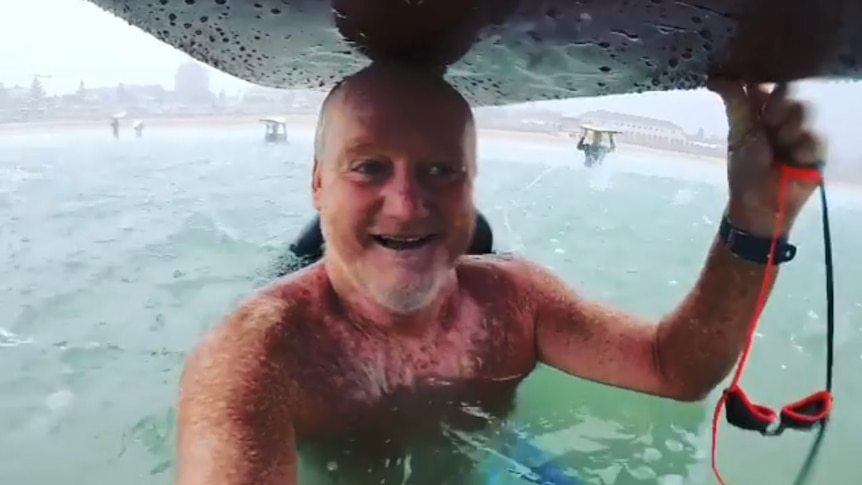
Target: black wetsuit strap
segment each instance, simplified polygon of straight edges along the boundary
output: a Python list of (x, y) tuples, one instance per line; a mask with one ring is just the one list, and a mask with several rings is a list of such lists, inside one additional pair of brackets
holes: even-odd
[[(296, 240), (290, 245), (288, 253), (280, 257), (273, 272), (274, 277), (281, 277), (314, 263), (323, 257), (324, 251), (324, 241), (320, 225), (320, 218), (318, 214), (305, 226)], [(493, 233), (490, 225), (484, 215), (477, 211), (475, 231), (467, 253), (472, 255), (493, 254)]]
[(467, 254), (474, 255), (488, 254), (493, 253), (493, 233), (490, 224), (482, 213), (477, 211), (476, 215), (475, 228), (472, 240), (467, 252)]
[(320, 216), (315, 214), (315, 217), (304, 227), (296, 241), (290, 246), (290, 250), (299, 258), (304, 259), (310, 259), (314, 261), (321, 258), (323, 254), (323, 248), (324, 242), (320, 225)]

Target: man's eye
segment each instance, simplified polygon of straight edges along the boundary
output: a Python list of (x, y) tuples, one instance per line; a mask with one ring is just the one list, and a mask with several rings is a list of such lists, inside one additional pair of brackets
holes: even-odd
[(365, 175), (375, 176), (384, 174), (387, 170), (388, 165), (384, 160), (367, 159), (369, 160), (364, 160), (354, 165), (352, 171)]
[(430, 166), (428, 170), (429, 175), (440, 178), (445, 178), (452, 177), (462, 172), (462, 171), (459, 167), (455, 167), (450, 164), (442, 163), (438, 163)]

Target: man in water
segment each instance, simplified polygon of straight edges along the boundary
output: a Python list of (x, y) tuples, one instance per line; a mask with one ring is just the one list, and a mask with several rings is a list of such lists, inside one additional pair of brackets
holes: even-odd
[(599, 131), (593, 131), (592, 139), (592, 143), (584, 143), (589, 130), (585, 129), (577, 145), (577, 149), (584, 152), (585, 160), (585, 166), (589, 168), (601, 164), (606, 155), (614, 151), (616, 147), (613, 138), (613, 133), (608, 133), (609, 144), (605, 146), (602, 142), (603, 138), (603, 133)]
[[(186, 359), (179, 395), (177, 481), (180, 485), (278, 485), (298, 483), (298, 446), (303, 450), (303, 483), (387, 483), (436, 484), (467, 483), (469, 464), (453, 465), (443, 459), (450, 431), (482, 429), (488, 416), (505, 417), (511, 410), (517, 385), (541, 363), (584, 379), (682, 401), (701, 401), (729, 372), (742, 350), (767, 267), (737, 255), (720, 235), (711, 243), (701, 275), (680, 305), (655, 323), (584, 298), (545, 267), (514, 256), (464, 256), (475, 224), (476, 131), (468, 103), (439, 76), (411, 69), (373, 65), (334, 87), (321, 109), (310, 188), (327, 248), (323, 259), (254, 293), (215, 326)], [(732, 227), (766, 239), (773, 233), (779, 177), (764, 129), (774, 130), (780, 147), (801, 163), (815, 164), (821, 143), (806, 127), (803, 106), (787, 97), (783, 87), (768, 94), (761, 86), (714, 82), (711, 86), (725, 101), (729, 124), (729, 200), (724, 213)], [(786, 234), (817, 184), (797, 181), (789, 192), (781, 234)], [(307, 474), (317, 470), (324, 476), (309, 480)]]

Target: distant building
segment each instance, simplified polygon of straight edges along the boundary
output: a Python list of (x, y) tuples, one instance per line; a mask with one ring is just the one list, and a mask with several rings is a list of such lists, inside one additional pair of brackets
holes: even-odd
[(615, 137), (619, 142), (659, 149), (683, 152), (692, 155), (715, 156), (723, 156), (725, 152), (724, 143), (720, 140), (703, 137), (702, 131), (697, 135), (687, 135), (682, 128), (670, 122), (658, 119), (598, 110), (584, 113), (579, 117), (562, 117), (559, 122), (557, 133), (562, 136), (578, 137), (582, 130), (582, 125), (592, 125), (598, 128), (622, 132)]
[(189, 61), (179, 66), (175, 72), (174, 81), (174, 91), (178, 101), (184, 102), (195, 103), (210, 101), (212, 98), (212, 94), (210, 90), (210, 73), (207, 67), (195, 61)]
[(262, 86), (252, 86), (243, 90), (241, 94), (242, 100), (249, 103), (267, 103), (276, 104), (282, 101), (287, 91), (282, 89)]
[(18, 85), (4, 87), (4, 95), (7, 99), (18, 100), (26, 99), (29, 96), (30, 88)]
[(598, 110), (585, 113), (579, 117), (580, 124), (588, 124), (610, 130), (616, 130), (622, 132), (620, 138), (631, 143), (651, 145), (685, 145), (688, 141), (688, 137), (682, 128), (670, 122), (658, 119)]
[(149, 85), (126, 85), (125, 88), (127, 94), (135, 98), (138, 102), (157, 103), (164, 102), (167, 92), (163, 86), (156, 84), (151, 84)]
[(163, 102), (166, 94), (165, 88), (160, 85), (130, 85), (120, 84), (117, 86), (109, 87), (79, 88), (74, 95), (82, 101), (87, 101), (108, 104), (124, 104), (133, 105), (142, 103)]

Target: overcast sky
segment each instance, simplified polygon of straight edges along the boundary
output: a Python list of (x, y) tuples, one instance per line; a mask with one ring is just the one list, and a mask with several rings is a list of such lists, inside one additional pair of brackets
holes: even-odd
[[(172, 87), (174, 70), (189, 57), (118, 18), (83, 0), (2, 0), (15, 4), (14, 8), (6, 7), (0, 18), (0, 82), (28, 85), (34, 74), (49, 74), (53, 77), (43, 81), (50, 92), (73, 91), (83, 78), (90, 85), (115, 85), (120, 82), (135, 83), (157, 83)], [(213, 81), (217, 88), (234, 88), (245, 85), (242, 81), (222, 73), (214, 75)]]
[[(15, 8), (6, 8), (0, 18), (0, 83), (28, 85), (34, 74), (51, 74), (51, 78), (44, 81), (50, 92), (72, 92), (83, 78), (88, 85), (115, 85), (120, 82), (135, 83), (158, 83), (171, 87), (176, 66), (189, 57), (84, 0), (3, 0), (15, 4)], [(719, 133), (726, 129), (722, 107), (715, 96), (702, 90), (691, 92), (660, 93), (571, 100), (554, 104), (574, 114), (591, 109), (604, 109), (666, 119), (689, 129), (703, 127), (710, 133)], [(800, 96), (811, 101), (815, 109), (818, 127), (829, 131), (834, 146), (844, 152), (862, 153), (862, 148), (856, 148), (856, 124), (862, 110), (862, 84), (810, 82), (799, 85)], [(225, 89), (228, 93), (249, 85), (245, 82), (223, 73), (215, 72), (212, 80), (215, 90)]]

